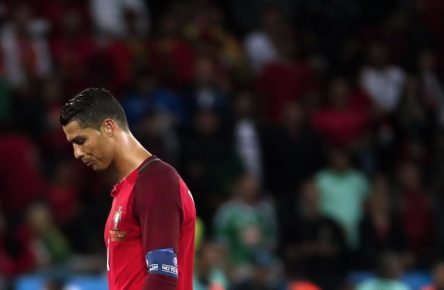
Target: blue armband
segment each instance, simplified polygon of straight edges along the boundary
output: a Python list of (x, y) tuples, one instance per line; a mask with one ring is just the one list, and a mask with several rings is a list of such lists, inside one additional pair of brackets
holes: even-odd
[(161, 249), (155, 250), (148, 252), (145, 256), (147, 266), (149, 274), (156, 274), (169, 276), (178, 279), (178, 275), (177, 256), (175, 252), (172, 248)]

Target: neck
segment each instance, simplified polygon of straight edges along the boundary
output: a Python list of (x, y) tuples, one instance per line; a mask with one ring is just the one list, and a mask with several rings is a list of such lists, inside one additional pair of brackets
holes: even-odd
[(128, 133), (124, 132), (126, 133), (122, 133), (121, 143), (115, 155), (113, 166), (119, 180), (122, 180), (138, 167), (141, 163), (152, 155), (151, 153), (146, 150), (130, 132)]

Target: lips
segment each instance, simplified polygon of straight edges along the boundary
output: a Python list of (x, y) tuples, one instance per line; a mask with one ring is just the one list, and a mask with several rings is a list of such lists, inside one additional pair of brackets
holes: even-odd
[(87, 166), (89, 166), (93, 163), (90, 161), (83, 161), (82, 159), (82, 162)]

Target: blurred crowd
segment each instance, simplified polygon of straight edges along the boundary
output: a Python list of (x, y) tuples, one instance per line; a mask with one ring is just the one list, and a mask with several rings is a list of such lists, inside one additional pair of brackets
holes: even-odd
[[(99, 273), (104, 271), (103, 226), (111, 203), (110, 190), (116, 181), (113, 175), (92, 173), (75, 159), (58, 122), (59, 110), (66, 100), (87, 87), (107, 87), (124, 105), (132, 132), (149, 151), (176, 167), (193, 193), (199, 218), (197, 228), (195, 290), (346, 289), (348, 274), (355, 271), (374, 271), (376, 279), (356, 285), (359, 290), (410, 289), (398, 279), (407, 270), (430, 270), (435, 280), (426, 289), (444, 289), (444, 139), (444, 3), (439, 0), (251, 0), (247, 1), (225, 0), (153, 1), (131, 0), (10, 0), (0, 2), (0, 284), (7, 285), (24, 273), (56, 273), (57, 278), (72, 273)], [(62, 289), (60, 283), (48, 281), (46, 289)]]

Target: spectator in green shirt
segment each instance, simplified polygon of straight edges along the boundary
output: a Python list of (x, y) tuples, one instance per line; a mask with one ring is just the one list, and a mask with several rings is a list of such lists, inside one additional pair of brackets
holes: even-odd
[(214, 225), (215, 234), (217, 240), (226, 244), (229, 255), (229, 261), (234, 272), (248, 272), (246, 269), (251, 266), (258, 253), (268, 252), (271, 255), (277, 244), (277, 223), (274, 205), (268, 200), (263, 197), (258, 180), (251, 174), (245, 173), (239, 177), (235, 185), (235, 192), (233, 197), (229, 200), (222, 204), (215, 216)]
[(351, 249), (355, 249), (358, 242), (359, 223), (363, 215), (363, 205), (368, 193), (369, 189), (367, 178), (359, 171), (351, 167), (351, 158), (346, 149), (340, 148), (333, 148), (330, 152), (330, 167), (320, 171), (316, 177), (316, 183), (320, 193), (320, 205), (322, 214), (336, 221), (344, 230), (346, 234), (347, 243)]

